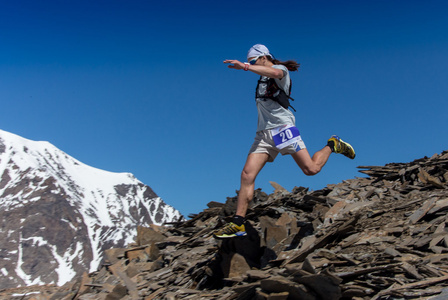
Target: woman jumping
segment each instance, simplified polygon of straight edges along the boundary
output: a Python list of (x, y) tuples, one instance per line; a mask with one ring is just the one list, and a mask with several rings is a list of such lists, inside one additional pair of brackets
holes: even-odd
[(290, 80), (289, 71), (297, 71), (300, 65), (294, 59), (283, 62), (276, 59), (271, 55), (267, 47), (259, 43), (249, 49), (247, 56), (248, 62), (244, 63), (237, 60), (224, 60), (230, 69), (250, 71), (261, 76), (256, 91), (256, 102), (258, 113), (258, 125), (255, 140), (249, 152), (245, 165), (241, 174), (241, 185), (238, 195), (237, 210), (232, 221), (214, 233), (214, 238), (228, 238), (246, 235), (244, 223), (248, 206), (254, 195), (255, 179), (267, 162), (273, 162), (278, 154), (291, 155), (305, 175), (314, 175), (320, 172), (332, 152), (342, 154), (351, 159), (355, 159), (355, 152), (352, 146), (334, 135), (328, 140), (327, 145), (311, 157), (304, 143), (298, 130), (295, 126), (295, 118), (293, 114), (288, 108), (291, 81)]

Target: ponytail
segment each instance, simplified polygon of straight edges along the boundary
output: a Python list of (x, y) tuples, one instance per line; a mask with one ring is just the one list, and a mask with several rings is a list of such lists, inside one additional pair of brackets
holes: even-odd
[(289, 71), (297, 71), (300, 66), (301, 65), (294, 60), (280, 61), (276, 59), (269, 56), (266, 56), (267, 59), (276, 65), (282, 65), (286, 67)]

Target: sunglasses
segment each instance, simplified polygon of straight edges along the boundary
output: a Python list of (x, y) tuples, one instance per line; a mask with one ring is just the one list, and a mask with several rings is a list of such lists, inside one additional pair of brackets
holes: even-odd
[(258, 56), (249, 61), (250, 64), (253, 65), (257, 62), (256, 61), (262, 56)]

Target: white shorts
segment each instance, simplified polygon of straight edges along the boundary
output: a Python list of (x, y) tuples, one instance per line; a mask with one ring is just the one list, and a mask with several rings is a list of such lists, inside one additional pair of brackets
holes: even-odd
[(269, 155), (268, 162), (273, 162), (278, 154), (281, 153), (282, 155), (293, 154), (306, 147), (304, 143), (299, 134), (299, 139), (292, 144), (287, 146), (282, 149), (278, 149), (276, 145), (272, 136), (272, 133), (270, 129), (266, 130), (263, 130), (256, 133), (255, 140), (248, 154), (255, 153), (265, 153)]

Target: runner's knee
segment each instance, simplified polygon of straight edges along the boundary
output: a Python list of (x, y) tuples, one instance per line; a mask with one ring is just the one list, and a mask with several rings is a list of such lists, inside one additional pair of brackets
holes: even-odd
[(241, 182), (246, 184), (250, 184), (254, 182), (255, 180), (254, 175), (244, 169), (243, 170), (241, 174)]
[(303, 173), (308, 176), (312, 176), (317, 174), (319, 173), (321, 169), (317, 167), (305, 167), (303, 168), (302, 169)]

